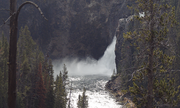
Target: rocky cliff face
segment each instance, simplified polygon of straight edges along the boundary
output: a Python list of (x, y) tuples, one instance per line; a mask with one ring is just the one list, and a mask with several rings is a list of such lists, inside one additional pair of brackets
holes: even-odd
[[(37, 41), (37, 42), (42, 48), (44, 52), (49, 54), (51, 58), (56, 59), (66, 57), (83, 57), (90, 56), (98, 60), (103, 54), (106, 48), (112, 40), (115, 32), (118, 25), (118, 19), (126, 17), (130, 15), (130, 10), (126, 7), (132, 3), (127, 0), (42, 0), (36, 1), (38, 0), (31, 0), (39, 5), (44, 13), (48, 20), (49, 21), (45, 21), (34, 7), (28, 6), (24, 7), (20, 14), (19, 19), (19, 27), (24, 25), (28, 25), (30, 29), (33, 39)], [(25, 0), (18, 0), (18, 6)], [(1, 2), (5, 2), (6, 6), (8, 1), (0, 0)]]
[[(132, 15), (128, 16), (129, 17), (119, 19), (118, 25), (116, 29), (117, 42), (116, 43), (115, 51), (116, 59), (115, 57), (116, 67), (117, 69), (125, 69), (125, 66), (126, 68), (128, 64), (131, 64), (126, 62), (132, 61), (127, 59), (133, 59), (131, 58), (132, 56), (133, 49), (132, 47), (128, 41), (124, 41), (123, 34), (124, 33), (128, 32), (130, 28), (132, 31), (133, 24), (134, 24), (133, 20), (134, 16)], [(120, 72), (119, 70), (117, 71)]]

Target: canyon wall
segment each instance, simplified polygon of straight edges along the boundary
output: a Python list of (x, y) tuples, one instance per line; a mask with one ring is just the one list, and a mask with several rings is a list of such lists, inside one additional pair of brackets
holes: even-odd
[[(130, 0), (71, 0), (31, 0), (38, 4), (44, 13), (48, 20), (48, 21), (44, 20), (39, 13), (37, 9), (32, 6), (28, 5), (23, 8), (20, 14), (19, 19), (19, 28), (27, 24), (31, 32), (33, 38), (41, 47), (44, 53), (49, 55), (53, 59), (57, 59), (67, 57), (79, 57), (81, 58), (89, 56), (98, 59), (102, 56), (107, 46), (111, 43), (118, 25), (118, 20), (122, 18), (128, 17), (132, 12), (126, 6), (132, 4)], [(9, 12), (7, 11), (0, 11), (1, 19), (5, 19), (8, 18)], [(2, 8), (8, 8), (8, 1), (0, 0)], [(17, 7), (26, 0), (18, 0)], [(6, 25), (2, 28), (8, 35), (7, 25)], [(2, 20), (1, 23), (2, 24)]]

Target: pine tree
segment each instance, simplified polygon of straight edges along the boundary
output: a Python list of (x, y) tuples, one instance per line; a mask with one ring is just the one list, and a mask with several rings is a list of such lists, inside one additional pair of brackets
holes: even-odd
[(55, 100), (53, 88), (51, 87), (47, 93), (46, 98), (46, 108), (54, 108), (54, 100)]
[(46, 96), (46, 108), (54, 108), (54, 102), (55, 100), (53, 88), (54, 84), (54, 79), (53, 75), (54, 71), (53, 73), (53, 67), (52, 62), (53, 61), (49, 60), (49, 66), (48, 71), (49, 69), (49, 74), (50, 80), (49, 78), (48, 85), (49, 85), (48, 88), (49, 86)]
[(86, 89), (84, 87), (83, 90), (82, 96), (80, 95), (79, 94), (77, 105), (78, 108), (88, 108), (88, 98), (86, 94)]
[(4, 85), (3, 82), (4, 76), (2, 70), (1, 72), (1, 67), (0, 69), (0, 108), (3, 108), (3, 89)]
[(61, 71), (59, 75), (60, 76), (57, 76), (55, 84), (55, 103), (54, 108), (66, 108), (67, 99), (66, 95), (67, 97), (66, 93), (65, 88), (63, 84), (63, 77)]
[(45, 102), (45, 100), (46, 96), (45, 98), (46, 90), (45, 89), (43, 80), (42, 75), (42, 66), (40, 62), (39, 65), (39, 66), (37, 75), (39, 79), (36, 84), (37, 84), (37, 89), (36, 87), (37, 91), (38, 103), (38, 107), (36, 108), (45, 108), (46, 107)]
[(3, 80), (7, 81), (8, 77), (8, 66), (7, 66), (9, 51), (8, 52), (9, 47), (7, 39), (4, 35), (4, 33), (2, 33), (2, 50), (3, 54), (2, 52), (3, 64), (3, 65), (4, 78), (6, 78)]
[[(36, 87), (37, 88), (36, 82), (40, 81), (39, 80), (39, 76), (38, 78), (37, 74), (39, 71), (39, 63), (42, 62), (43, 64), (44, 60), (44, 56), (43, 54), (39, 49), (39, 48), (33, 40), (31, 36), (31, 34), (27, 26), (23, 27), (20, 30), (20, 35), (18, 41), (18, 47), (17, 52), (18, 50), (17, 61), (17, 100), (17, 107), (27, 107), (32, 108), (37, 107), (39, 102), (37, 101), (39, 100), (37, 91)], [(44, 75), (44, 71), (40, 74), (42, 74), (42, 78), (44, 78), (43, 75)], [(40, 67), (44, 69), (41, 70), (44, 70), (45, 69), (42, 67)]]
[(62, 77), (64, 88), (68, 83), (68, 79), (67, 81), (68, 77), (68, 73), (66, 65), (64, 64), (62, 72)]
[(25, 106), (24, 101), (23, 103), (23, 98), (20, 92), (17, 92), (16, 104), (16, 108), (24, 108)]
[[(32, 94), (31, 96), (30, 92), (31, 93), (32, 86), (31, 82), (33, 81), (31, 76), (33, 68), (33, 64), (31, 63), (31, 59), (33, 58), (31, 50), (35, 48), (28, 47), (28, 45), (33, 44), (34, 44), (33, 40), (31, 38), (30, 31), (29, 31), (27, 26), (24, 26), (26, 27), (20, 29), (20, 34), (17, 45), (18, 49), (17, 50), (18, 54), (17, 55), (17, 67), (18, 65), (17, 72), (17, 99), (20, 99), (16, 101), (20, 102), (16, 105), (21, 105), (16, 107), (18, 107), (22, 106), (23, 107), (28, 107), (30, 104)], [(31, 40), (31, 42), (29, 41), (26, 40)], [(35, 74), (34, 75), (35, 77)]]
[(176, 20), (177, 20), (179, 24), (176, 26), (177, 31), (176, 35), (177, 33), (177, 37), (179, 37), (180, 35), (180, 30), (179, 32), (180, 26), (180, 24), (179, 26), (180, 22), (180, 2), (179, 0), (177, 4), (176, 15)]
[(6, 36), (5, 38), (3, 31), (1, 36), (0, 43), (0, 75), (1, 73), (0, 78), (0, 108), (8, 107), (7, 106), (7, 100), (8, 96), (7, 98), (8, 83), (8, 64), (7, 66), (8, 60), (8, 50), (9, 46)]
[[(137, 13), (134, 17), (140, 22), (140, 27), (133, 32), (129, 32), (126, 34), (124, 34), (124, 38), (130, 40), (132, 45), (136, 48), (137, 55), (136, 56), (136, 61), (137, 69), (132, 72), (131, 77), (133, 81), (133, 87), (130, 87), (129, 90), (134, 99), (133, 101), (137, 106), (138, 108), (143, 107), (147, 108), (164, 107), (171, 107), (178, 103), (176, 102), (178, 91), (175, 85), (175, 80), (171, 76), (171, 72), (172, 64), (174, 57), (169, 51), (171, 48), (170, 38), (168, 36), (168, 32), (170, 27), (171, 27), (176, 23), (175, 18), (175, 12), (173, 7), (172, 9), (169, 5), (165, 4), (169, 2), (165, 1), (153, 0), (137, 0), (137, 5), (136, 9)], [(139, 13), (143, 14), (143, 16), (140, 16)]]
[(37, 45), (36, 44), (33, 40), (31, 36), (31, 34), (29, 30), (28, 26), (23, 27), (25, 28), (21, 27), (18, 41), (18, 51), (17, 49), (18, 53), (18, 58), (22, 58), (21, 53), (22, 55), (24, 50), (26, 51), (25, 55), (26, 53), (27, 57), (32, 57), (34, 54), (35, 53), (34, 50), (37, 49)]
[(60, 75), (57, 75), (55, 83), (55, 91), (54, 89), (55, 97), (55, 106), (54, 104), (55, 108), (60, 108), (58, 107), (62, 108), (66, 108), (67, 101), (67, 97), (66, 86), (68, 83), (68, 79), (67, 81), (68, 77), (68, 72), (65, 64), (61, 73), (61, 70), (59, 74)]

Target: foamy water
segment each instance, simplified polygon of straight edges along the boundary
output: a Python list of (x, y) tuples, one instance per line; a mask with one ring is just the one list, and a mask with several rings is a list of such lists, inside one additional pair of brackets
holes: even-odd
[(113, 70), (116, 70), (115, 57), (115, 51), (114, 53), (116, 41), (116, 37), (115, 36), (111, 44), (109, 45), (104, 53), (104, 55), (98, 60), (88, 57), (86, 59), (82, 60), (78, 60), (77, 58), (71, 59), (66, 58), (59, 60), (54, 60), (53, 62), (54, 76), (56, 77), (63, 68), (63, 66), (65, 63), (70, 77), (70, 79), (68, 80), (72, 81), (72, 87), (73, 89), (71, 95), (71, 108), (77, 108), (77, 103), (79, 94), (82, 94), (84, 86), (87, 90), (86, 94), (88, 95), (89, 108), (121, 108), (121, 104), (120, 106), (110, 95), (104, 88), (106, 83), (109, 79), (113, 72)]
[[(70, 97), (71, 103), (71, 108), (77, 108), (77, 103), (79, 94), (80, 95), (82, 95), (83, 89), (85, 86), (86, 90), (86, 94), (88, 97), (89, 108), (121, 108), (122, 106), (118, 103), (115, 100), (105, 89), (105, 85), (106, 83), (109, 79), (110, 78), (106, 76), (94, 75), (91, 75), (87, 76), (82, 76), (70, 77), (70, 80), (72, 81), (72, 91), (71, 96), (69, 96), (69, 92), (68, 93), (68, 98)], [(74, 79), (75, 78), (79, 80), (71, 80), (72, 79)], [(68, 89), (68, 91), (71, 90), (69, 89)]]
[(57, 76), (62, 69), (64, 64), (66, 65), (70, 76), (77, 75), (90, 75), (99, 74), (111, 76), (113, 72), (114, 68), (116, 71), (115, 56), (115, 51), (114, 53), (116, 41), (116, 37), (115, 36), (112, 42), (108, 47), (104, 53), (104, 55), (98, 60), (92, 59), (94, 58), (87, 57), (86, 59), (82, 60), (78, 60), (77, 58), (71, 59), (66, 58), (59, 60), (54, 60), (53, 63), (53, 67), (55, 76)]

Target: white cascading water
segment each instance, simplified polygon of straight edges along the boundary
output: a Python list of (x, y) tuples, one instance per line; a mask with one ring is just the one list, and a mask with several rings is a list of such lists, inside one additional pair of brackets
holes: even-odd
[(64, 63), (67, 66), (69, 75), (71, 76), (76, 75), (92, 75), (96, 74), (107, 75), (109, 76), (112, 75), (114, 69), (116, 69), (115, 58), (115, 51), (114, 53), (116, 41), (116, 37), (114, 37), (112, 43), (109, 45), (104, 53), (104, 55), (98, 60), (96, 60), (92, 58), (88, 57), (84, 60), (80, 60), (80, 61), (77, 59), (76, 58), (72, 59), (65, 58), (60, 60), (54, 60), (53, 63), (53, 67), (55, 76), (59, 74), (59, 73), (61, 69), (62, 71)]
[[(70, 96), (71, 100), (71, 108), (77, 108), (77, 104), (78, 96), (80, 93), (82, 96), (82, 92), (84, 87), (87, 89), (86, 94), (88, 96), (89, 108), (120, 108), (121, 106), (115, 100), (104, 88), (106, 83), (110, 78), (111, 74), (112, 75), (114, 68), (116, 71), (115, 56), (115, 51), (114, 53), (116, 41), (116, 37), (114, 37), (112, 43), (109, 45), (104, 53), (104, 55), (98, 60), (88, 57), (84, 60), (79, 60), (75, 58), (76, 59), (70, 59), (66, 58), (61, 60), (54, 60), (53, 63), (54, 74), (55, 76), (59, 74), (60, 70), (64, 69), (63, 68), (63, 65), (66, 64), (69, 76), (69, 79), (72, 83), (72, 88), (71, 95), (68, 94), (68, 99)], [(69, 88), (68, 91), (69, 93)]]

